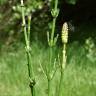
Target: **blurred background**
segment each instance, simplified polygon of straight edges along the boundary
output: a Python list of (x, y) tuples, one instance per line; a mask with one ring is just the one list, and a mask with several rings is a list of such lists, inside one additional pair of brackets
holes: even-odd
[[(94, 0), (59, 0), (59, 2), (58, 7), (60, 11), (56, 23), (56, 30), (55, 35), (59, 33), (59, 36), (56, 47), (54, 52), (54, 56), (56, 59), (57, 53), (61, 53), (62, 46), (61, 39), (61, 32), (62, 26), (64, 22), (67, 22), (69, 27), (69, 40), (68, 44), (67, 53), (68, 58), (67, 59), (68, 67), (66, 68), (64, 82), (64, 89), (63, 96), (96, 96), (96, 65), (96, 1)], [(24, 37), (21, 25), (22, 25), (21, 8), (20, 4), (20, 0), (0, 0), (0, 96), (30, 96), (30, 91), (27, 84), (28, 84), (28, 78), (26, 61), (25, 48), (24, 50), (25, 46)], [(35, 72), (37, 80), (37, 96), (46, 96), (46, 87), (46, 80), (43, 75), (40, 68), (39, 63), (42, 63), (47, 64), (48, 62), (48, 53), (47, 32), (50, 32), (52, 27), (52, 22), (51, 9), (53, 8), (54, 4), (54, 0), (24, 0), (25, 7), (26, 21), (27, 23), (27, 17), (30, 13), (32, 17), (31, 22), (31, 37), (32, 57), (32, 61), (36, 72)], [(55, 77), (55, 82), (59, 81), (58, 80), (57, 81)], [(53, 82), (53, 86), (57, 86), (54, 84)], [(52, 93), (55, 94), (54, 92), (55, 88)]]

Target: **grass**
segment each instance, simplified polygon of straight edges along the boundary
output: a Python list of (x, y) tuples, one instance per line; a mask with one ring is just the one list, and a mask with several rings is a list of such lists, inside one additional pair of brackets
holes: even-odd
[[(94, 63), (90, 61), (87, 59), (85, 50), (83, 46), (84, 45), (80, 46), (78, 42), (75, 42), (75, 43), (68, 45), (67, 53), (68, 57), (68, 64), (64, 73), (63, 88), (62, 90), (63, 96), (95, 96), (96, 94), (96, 66), (94, 61)], [(24, 46), (23, 44), (20, 44), (20, 47), (16, 49), (9, 48), (11, 49), (10, 51), (8, 48), (2, 48), (2, 52), (0, 52), (0, 96), (13, 96), (14, 93), (14, 96), (31, 96), (30, 91), (28, 85), (28, 72), (26, 67), (27, 67), (26, 63), (27, 63)], [(43, 74), (41, 69), (40, 64), (41, 62), (44, 66), (45, 65), (48, 63), (48, 48), (46, 48), (42, 45), (39, 45), (35, 43), (33, 43), (32, 46), (32, 54), (34, 54), (32, 57), (32, 62), (34, 67), (36, 82), (36, 96), (47, 96), (47, 81)], [(58, 70), (53, 81), (52, 82), (52, 86), (56, 86), (54, 88), (56, 87), (59, 81), (59, 78), (60, 74)], [(57, 94), (56, 91), (58, 89), (50, 89), (52, 90), (51, 93), (56, 95)], [(59, 47), (58, 49), (57, 47), (57, 51), (60, 51)], [(54, 56), (55, 58), (55, 53)], [(6, 49), (6, 51), (4, 50)]]

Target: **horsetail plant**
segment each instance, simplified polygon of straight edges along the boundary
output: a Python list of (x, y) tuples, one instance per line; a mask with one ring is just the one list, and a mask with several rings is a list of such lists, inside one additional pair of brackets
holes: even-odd
[(61, 92), (62, 88), (62, 83), (64, 74), (64, 70), (66, 66), (66, 58), (67, 60), (66, 51), (66, 46), (68, 42), (68, 25), (66, 21), (64, 24), (63, 24), (61, 37), (63, 45), (62, 56), (62, 62), (60, 66), (60, 73), (61, 73), (59, 85), (59, 96), (63, 96), (61, 94), (62, 90)]
[[(52, 58), (53, 52), (53, 48), (56, 44), (58, 38), (58, 34), (55, 38), (54, 35), (55, 31), (56, 21), (57, 18), (59, 13), (58, 4), (58, 0), (55, 0), (54, 4), (54, 8), (52, 9), (51, 14), (53, 18), (52, 25), (52, 30), (50, 34), (52, 35), (50, 37), (48, 32), (47, 35), (47, 36), (49, 48), (50, 53), (49, 51), (50, 57), (48, 58), (50, 58), (48, 66), (48, 77), (47, 75), (48, 79), (47, 77), (48, 85), (48, 96), (51, 96), (50, 92), (51, 84), (51, 80), (52, 80), (54, 75), (56, 71), (57, 70), (51, 70)], [(54, 62), (55, 64), (55, 59)], [(52, 71), (53, 71), (53, 72), (52, 73)]]
[[(44, 69), (42, 65), (40, 63), (41, 68), (47, 79), (48, 85), (48, 96), (51, 96), (51, 92), (50, 94), (51, 88), (51, 81), (52, 81), (57, 69), (56, 65), (55, 68), (55, 69), (50, 68), (52, 67), (52, 61), (53, 57), (52, 59), (53, 53), (53, 48), (56, 44), (58, 37), (58, 33), (56, 37), (54, 37), (55, 30), (56, 24), (56, 20), (58, 16), (59, 12), (58, 5), (58, 0), (55, 0), (54, 4), (54, 8), (51, 10), (51, 14), (53, 18), (52, 25), (51, 33), (47, 32), (47, 37), (49, 48), (49, 62), (47, 70), (48, 71), (44, 70)], [(56, 63), (56, 60), (55, 58), (53, 65), (53, 67)]]
[(25, 41), (25, 46), (26, 44), (25, 50), (26, 48), (27, 61), (28, 65), (27, 63), (28, 69), (29, 80), (29, 84), (31, 91), (31, 96), (34, 96), (35, 95), (34, 91), (35, 87), (34, 89), (35, 86), (35, 81), (34, 76), (33, 72), (34, 74), (33, 70), (33, 66), (31, 64), (31, 55), (30, 50), (31, 52), (30, 48), (31, 50), (30, 45), (30, 29), (31, 19), (31, 15), (28, 16), (28, 29), (26, 26), (25, 13), (25, 12), (24, 8), (25, 10), (23, 0), (21, 0), (21, 6), (22, 10), (21, 8), (22, 14), (22, 25), (24, 33)]
[[(59, 13), (58, 4), (58, 0), (55, 0), (55, 4), (54, 7), (51, 12), (53, 18), (52, 27), (51, 36), (49, 36), (49, 32), (47, 36), (48, 40), (49, 47), (50, 49), (49, 48), (50, 52), (49, 55), (50, 53), (50, 58), (49, 56), (50, 60), (48, 66), (48, 80), (47, 78), (48, 82), (48, 96), (51, 96), (50, 92), (51, 84), (51, 80), (52, 80), (54, 75), (56, 71), (56, 70), (51, 70), (52, 58), (52, 53), (53, 55), (52, 51), (53, 53), (53, 48), (56, 44), (58, 38), (58, 34), (55, 38), (54, 36), (56, 23), (56, 20)], [(51, 72), (53, 71), (53, 73)]]

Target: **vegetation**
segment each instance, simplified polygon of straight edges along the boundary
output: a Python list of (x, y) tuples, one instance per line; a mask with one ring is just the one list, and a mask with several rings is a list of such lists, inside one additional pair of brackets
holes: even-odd
[[(5, 0), (0, 0), (0, 14), (0, 96), (56, 96), (96, 96), (96, 64), (95, 66), (96, 60), (96, 39), (95, 35), (96, 27), (95, 29), (96, 20), (91, 16), (91, 20), (81, 23), (77, 20), (76, 22), (77, 17), (74, 21), (74, 16), (69, 21), (69, 15), (65, 11), (67, 11), (66, 7), (78, 5), (79, 0), (64, 0), (66, 1), (60, 0), (61, 1), (55, 0), (32, 0), (34, 1), (26, 0), (21, 0), (21, 5), (19, 0), (15, 0), (11, 1)], [(61, 17), (62, 12), (63, 8), (62, 4), (66, 5), (64, 13), (65, 18)]]
[[(34, 73), (33, 73), (33, 67), (31, 63), (31, 53), (30, 52), (31, 52), (31, 48), (30, 48), (30, 25), (31, 25), (31, 15), (28, 16), (28, 28), (26, 27), (26, 20), (25, 20), (25, 10), (24, 10), (24, 3), (23, 3), (23, 0), (21, 0), (21, 7), (23, 8), (21, 10), (22, 10), (22, 27), (23, 27), (24, 35), (25, 36), (25, 45), (27, 46), (25, 47), (26, 53), (27, 54), (28, 75), (29, 75), (29, 79), (30, 81), (29, 81), (29, 86), (31, 90), (31, 94), (32, 94), (32, 96), (34, 96), (35, 93), (35, 90), (34, 87), (35, 87), (35, 78), (34, 78), (34, 75), (33, 75)], [(28, 30), (27, 30), (28, 29)]]
[[(63, 87), (62, 92), (63, 96), (81, 96), (85, 95), (86, 96), (91, 96), (89, 95), (95, 96), (96, 92), (96, 73), (95, 75), (96, 68), (95, 61), (91, 62), (90, 59), (88, 59), (84, 45), (81, 46), (78, 42), (75, 42), (69, 45), (68, 44), (67, 55), (68, 55), (67, 60), (67, 66), (64, 72)], [(11, 48), (7, 49), (4, 47), (3, 47), (0, 57), (0, 94), (3, 96), (12, 96), (14, 93), (14, 96), (31, 96), (29, 86), (28, 87), (29, 81), (28, 76), (26, 55), (25, 54), (24, 46), (23, 44), (19, 44), (17, 49)], [(44, 65), (48, 64), (48, 48), (46, 48), (41, 44), (40, 43), (36, 44), (35, 41), (32, 45), (32, 54), (34, 54), (31, 59), (34, 66), (34, 70), (36, 77), (36, 83), (37, 81), (35, 88), (37, 89), (36, 96), (47, 96), (47, 82), (41, 69), (40, 64), (41, 63)], [(54, 80), (51, 85), (53, 86), (51, 92), (56, 95), (58, 93), (55, 93), (57, 89), (55, 89), (59, 80), (60, 73), (56, 72), (56, 76), (55, 76)], [(61, 51), (61, 49), (57, 48), (57, 51)], [(54, 55), (52, 56), (55, 56), (55, 52)]]

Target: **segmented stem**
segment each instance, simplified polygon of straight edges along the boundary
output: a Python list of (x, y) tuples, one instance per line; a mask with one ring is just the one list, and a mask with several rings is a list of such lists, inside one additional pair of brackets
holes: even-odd
[(22, 10), (21, 8), (22, 12), (22, 23), (24, 34), (26, 46), (25, 48), (26, 50), (27, 60), (28, 72), (29, 78), (30, 82), (29, 80), (30, 83), (29, 84), (31, 91), (31, 95), (34, 96), (35, 95), (34, 91), (35, 89), (34, 88), (35, 84), (35, 80), (31, 78), (35, 77), (34, 76), (33, 73), (34, 73), (32, 68), (33, 68), (31, 65), (31, 60), (30, 47), (30, 28), (31, 20), (31, 16), (32, 15), (28, 16), (28, 31), (26, 27), (25, 13), (23, 0), (21, 0), (21, 4)]
[[(52, 70), (51, 70), (52, 56), (53, 52), (53, 48), (56, 43), (58, 36), (55, 38), (54, 37), (55, 30), (56, 24), (56, 20), (59, 12), (58, 11), (58, 7), (57, 9), (58, 5), (58, 0), (55, 0), (54, 4), (54, 8), (52, 9), (51, 13), (53, 17), (52, 27), (51, 36), (49, 36), (49, 34), (47, 34), (48, 38), (47, 36), (48, 39), (48, 43), (50, 48), (49, 51), (50, 58), (49, 56), (50, 60), (50, 61), (48, 65), (48, 96), (49, 96), (52, 94), (50, 93), (51, 89), (50, 91), (51, 85), (51, 81), (53, 77), (50, 76)], [(49, 37), (50, 37), (50, 38), (49, 39)], [(53, 74), (54, 76), (54, 73)]]
[(66, 22), (63, 24), (61, 37), (63, 45), (62, 56), (62, 58), (61, 69), (60, 68), (61, 73), (59, 87), (59, 91), (58, 94), (59, 92), (58, 96), (62, 96), (62, 84), (64, 76), (64, 70), (66, 66), (66, 58), (67, 60), (66, 55), (66, 46), (68, 42), (68, 26)]

